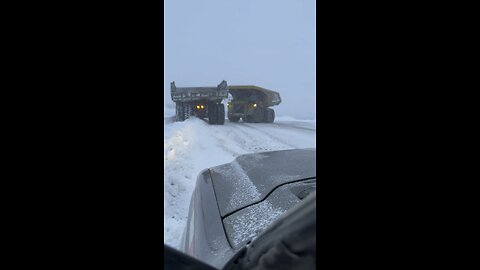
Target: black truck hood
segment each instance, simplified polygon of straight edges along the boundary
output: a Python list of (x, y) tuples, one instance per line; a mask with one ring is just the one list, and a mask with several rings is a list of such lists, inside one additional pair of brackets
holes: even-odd
[(297, 149), (293, 150), (285, 150), (242, 155), (236, 158), (233, 162), (215, 167), (209, 169), (219, 208), (222, 218), (240, 209), (263, 200), (270, 192), (280, 185), (303, 179), (316, 177), (316, 149)]

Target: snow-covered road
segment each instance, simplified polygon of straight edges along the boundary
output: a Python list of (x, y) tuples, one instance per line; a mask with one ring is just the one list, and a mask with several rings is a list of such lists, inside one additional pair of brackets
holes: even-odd
[(305, 148), (316, 147), (316, 120), (298, 120), (288, 117), (278, 117), (273, 124), (233, 123), (226, 120), (224, 125), (208, 125), (205, 121), (195, 118), (188, 119), (183, 122), (172, 122), (173, 118), (166, 111), (164, 119), (164, 237), (165, 243), (179, 249), (180, 240), (187, 220), (190, 199), (195, 186), (196, 178), (200, 171), (206, 168), (230, 162), (239, 155), (248, 153), (297, 148)]

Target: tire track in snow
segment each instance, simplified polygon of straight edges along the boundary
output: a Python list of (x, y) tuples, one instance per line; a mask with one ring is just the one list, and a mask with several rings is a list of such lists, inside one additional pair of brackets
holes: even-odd
[(230, 125), (226, 124), (223, 126), (215, 126), (215, 131), (212, 130), (211, 135), (216, 138), (218, 142), (217, 145), (218, 146), (225, 151), (230, 153), (236, 157), (242, 154), (254, 152), (258, 151), (256, 144), (250, 143), (255, 140), (250, 134), (243, 132), (239, 132), (235, 125)]
[[(210, 132), (211, 136), (217, 139), (217, 146), (221, 148), (221, 149), (235, 157), (245, 153), (237, 150), (238, 149), (233, 149), (236, 147), (231, 147), (229, 142), (225, 139), (225, 137), (230, 138), (229, 136), (222, 136), (220, 132), (217, 132), (217, 130), (210, 130)], [(230, 129), (225, 129), (224, 131), (229, 135), (232, 133)], [(237, 141), (232, 141), (235, 142)]]
[(293, 148), (291, 146), (279, 141), (272, 141), (272, 139), (267, 137), (263, 134), (256, 133), (252, 134), (251, 130), (242, 129), (242, 124), (237, 123), (233, 124), (227, 122), (222, 126), (211, 126), (211, 134), (217, 141), (217, 146), (236, 157), (236, 156), (247, 153), (267, 151), (287, 149)]
[[(259, 130), (254, 129), (250, 128), (244, 123), (237, 123), (232, 125), (232, 129), (234, 129), (238, 136), (242, 138), (247, 136), (248, 140), (243, 140), (243, 144), (246, 149), (250, 152), (256, 152), (277, 150), (281, 150), (288, 149), (296, 147), (287, 142), (283, 140), (277, 139), (279, 138), (274, 138), (263, 132), (259, 132)], [(252, 134), (252, 130), (256, 132)], [(241, 133), (242, 135), (237, 134)]]
[(263, 130), (265, 127), (263, 124), (261, 130), (258, 126), (254, 126), (259, 124), (255, 124), (245, 123), (245, 127), (255, 131), (262, 134), (267, 137), (271, 140), (275, 140), (281, 143), (290, 147), (291, 148), (302, 148), (297, 145), (294, 145), (288, 142), (283, 139), (281, 139), (276, 136), (271, 135), (271, 132), (267, 132)]

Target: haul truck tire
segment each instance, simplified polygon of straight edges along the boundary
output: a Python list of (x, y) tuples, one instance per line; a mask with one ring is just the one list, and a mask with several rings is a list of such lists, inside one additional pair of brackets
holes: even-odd
[(175, 121), (179, 121), (180, 122), (185, 120), (184, 115), (184, 108), (183, 103), (179, 102), (176, 102), (176, 114)]
[(264, 118), (264, 114), (265, 114), (263, 109), (261, 108), (256, 108), (250, 116), (247, 116), (247, 122), (249, 122), (258, 123), (263, 122)]
[(184, 120), (188, 119), (189, 118), (193, 115), (193, 108), (192, 104), (188, 102), (189, 103), (184, 103), (183, 106), (183, 110)]
[(217, 114), (218, 108), (217, 110), (216, 104), (212, 103), (208, 105), (208, 123), (211, 124), (215, 124), (217, 121)]
[(274, 122), (275, 114), (274, 110), (270, 108), (268, 108), (265, 110), (265, 114), (264, 118), (266, 123), (272, 123)]
[(222, 125), (224, 125), (225, 119), (225, 108), (223, 104), (217, 104), (217, 124)]

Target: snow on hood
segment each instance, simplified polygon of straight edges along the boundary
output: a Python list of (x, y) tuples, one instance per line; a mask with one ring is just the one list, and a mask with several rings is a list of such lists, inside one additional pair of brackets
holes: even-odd
[(211, 168), (210, 172), (221, 215), (223, 217), (244, 207), (263, 200), (270, 191), (282, 184), (302, 179), (316, 177), (316, 149), (298, 149), (296, 150), (286, 150), (243, 155), (236, 158), (234, 162)]

